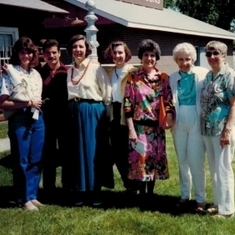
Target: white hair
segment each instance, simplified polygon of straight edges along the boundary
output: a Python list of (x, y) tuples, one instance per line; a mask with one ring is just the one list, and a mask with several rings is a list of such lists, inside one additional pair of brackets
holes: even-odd
[(180, 52), (184, 52), (191, 56), (191, 57), (194, 63), (196, 61), (197, 57), (197, 53), (195, 47), (191, 44), (186, 42), (182, 42), (184, 43), (177, 44), (175, 48), (173, 50), (173, 58), (176, 62), (177, 56), (177, 54)]

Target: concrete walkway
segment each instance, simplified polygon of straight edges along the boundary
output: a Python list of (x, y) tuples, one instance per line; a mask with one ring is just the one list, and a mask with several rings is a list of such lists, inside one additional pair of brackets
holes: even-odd
[(10, 143), (9, 138), (4, 138), (6, 139), (0, 139), (0, 152), (4, 152), (5, 151), (10, 150)]

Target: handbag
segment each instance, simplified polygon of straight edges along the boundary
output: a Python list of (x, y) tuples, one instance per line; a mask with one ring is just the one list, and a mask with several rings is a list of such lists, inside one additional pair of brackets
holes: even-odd
[(166, 122), (166, 112), (163, 99), (163, 96), (160, 96), (160, 103), (159, 118), (159, 125), (160, 127), (164, 127)]
[[(161, 94), (160, 98), (160, 102), (159, 117), (159, 127), (160, 127), (164, 128), (165, 127), (166, 119), (166, 111), (164, 103), (163, 97)], [(165, 82), (168, 80), (168, 75), (164, 73), (162, 73), (161, 75), (161, 79), (164, 83)]]
[[(14, 88), (10, 96), (9, 96), (8, 100), (13, 101), (17, 101), (26, 102), (30, 101), (30, 98), (28, 94), (27, 87), (27, 83), (23, 78), (21, 82), (22, 83), (17, 84)], [(18, 109), (13, 110), (7, 109), (3, 109), (3, 114), (5, 119), (9, 119), (12, 115), (18, 111)]]

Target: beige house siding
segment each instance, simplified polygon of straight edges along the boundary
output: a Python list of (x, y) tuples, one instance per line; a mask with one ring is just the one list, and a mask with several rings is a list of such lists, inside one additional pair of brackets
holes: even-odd
[[(103, 57), (103, 53), (106, 48), (111, 41), (116, 40), (122, 40), (127, 43), (132, 53), (132, 58), (129, 63), (136, 64), (141, 63), (137, 56), (138, 46), (141, 40), (149, 38), (157, 42), (161, 49), (161, 57), (158, 63), (158, 68), (170, 74), (178, 68), (172, 58), (172, 53), (173, 49), (178, 43), (187, 42), (192, 43), (195, 47), (199, 47), (204, 48), (207, 42), (215, 39), (211, 38), (180, 34), (165, 32), (149, 30), (133, 29), (122, 26), (117, 24), (112, 24), (114, 25), (99, 26), (99, 31), (97, 35), (97, 39), (100, 44), (98, 48), (98, 52), (99, 60), (102, 64), (107, 64)], [(232, 40), (220, 40), (228, 45), (228, 53), (227, 62), (233, 67), (233, 59)], [(198, 60), (196, 64), (200, 66), (202, 62)]]

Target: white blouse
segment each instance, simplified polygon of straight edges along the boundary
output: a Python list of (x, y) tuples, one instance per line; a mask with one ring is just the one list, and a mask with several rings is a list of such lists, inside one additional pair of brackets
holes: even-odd
[[(31, 99), (36, 98), (41, 98), (42, 90), (42, 79), (40, 75), (35, 69), (31, 68), (30, 67), (30, 71), (28, 72), (18, 65), (12, 67), (15, 69), (15, 74), (16, 72), (18, 76), (19, 74), (19, 79), (23, 79), (27, 82), (28, 86), (28, 90), (32, 92), (31, 93), (32, 97), (30, 97)], [(0, 80), (0, 95), (6, 95), (10, 96), (14, 88), (14, 86), (11, 77), (7, 74), (3, 73), (2, 77)]]
[[(80, 65), (78, 69), (74, 65), (68, 69), (67, 81), (68, 93), (68, 100), (75, 98), (92, 99), (98, 101), (104, 101), (108, 105), (111, 101), (111, 86), (109, 78), (106, 72), (100, 65), (100, 64), (87, 58)], [(73, 84), (72, 80), (75, 81)], [(87, 65), (88, 67), (86, 71)], [(76, 81), (78, 82), (76, 85)]]
[(117, 102), (121, 103), (123, 102), (123, 98), (121, 94), (121, 83), (123, 79), (130, 69), (133, 68), (132, 65), (128, 64), (126, 64), (122, 67), (124, 68), (117, 68), (115, 67), (112, 71), (111, 83), (112, 87), (112, 96), (113, 98), (112, 102)]

